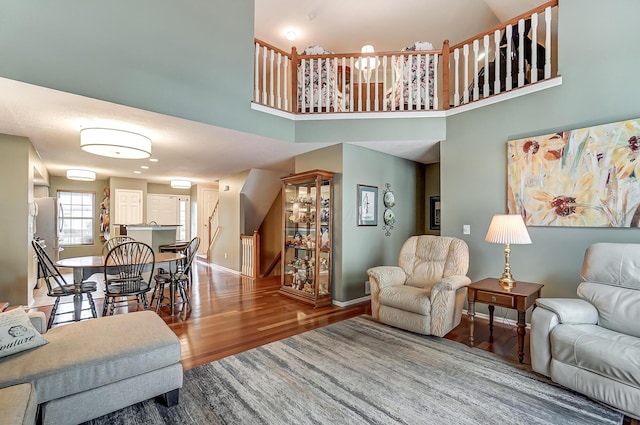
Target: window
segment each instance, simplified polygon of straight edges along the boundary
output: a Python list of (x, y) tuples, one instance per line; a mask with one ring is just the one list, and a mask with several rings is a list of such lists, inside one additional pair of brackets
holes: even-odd
[(61, 213), (61, 229), (59, 235), (60, 241), (60, 245), (66, 246), (83, 245), (94, 245), (94, 230), (95, 196), (95, 192), (67, 191), (58, 191), (58, 198), (60, 203)]

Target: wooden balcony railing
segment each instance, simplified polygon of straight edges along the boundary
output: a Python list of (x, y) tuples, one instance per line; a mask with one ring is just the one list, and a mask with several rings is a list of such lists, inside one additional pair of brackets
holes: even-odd
[(552, 78), (558, 74), (553, 60), (556, 47), (557, 22), (552, 12), (558, 8), (558, 0), (553, 0), (451, 47), (446, 39), (441, 47), (435, 48), (427, 43), (416, 43), (411, 50), (388, 52), (335, 54), (316, 47), (300, 55), (294, 46), (290, 53), (259, 40), (255, 39), (254, 103), (297, 114), (445, 110)]

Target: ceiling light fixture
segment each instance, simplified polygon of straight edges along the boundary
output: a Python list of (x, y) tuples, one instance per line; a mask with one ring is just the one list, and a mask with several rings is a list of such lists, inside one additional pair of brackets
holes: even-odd
[(96, 173), (90, 170), (76, 169), (68, 169), (66, 172), (66, 176), (68, 179), (82, 181), (95, 181), (96, 177)]
[(191, 188), (192, 183), (188, 180), (182, 179), (172, 179), (170, 183), (171, 187), (177, 189), (187, 189)]
[(286, 37), (289, 41), (293, 41), (297, 38), (297, 34), (295, 31), (291, 30), (290, 30), (286, 32)]
[(145, 136), (127, 131), (102, 128), (85, 128), (80, 131), (80, 145), (83, 150), (90, 153), (103, 156), (126, 159), (139, 159), (148, 158), (151, 154), (151, 140)]

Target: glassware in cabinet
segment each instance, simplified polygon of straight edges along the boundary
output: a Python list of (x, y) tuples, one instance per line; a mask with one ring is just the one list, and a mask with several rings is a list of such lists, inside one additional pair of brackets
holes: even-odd
[(280, 293), (317, 306), (330, 305), (332, 300), (331, 292), (332, 216), (333, 172), (314, 170), (309, 172), (295, 174), (282, 178), (283, 204), (283, 250), (281, 281)]

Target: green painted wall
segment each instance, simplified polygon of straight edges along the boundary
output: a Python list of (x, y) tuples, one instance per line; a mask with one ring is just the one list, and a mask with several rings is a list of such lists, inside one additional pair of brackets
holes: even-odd
[(223, 188), (228, 185), (229, 191), (220, 190), (219, 195), (219, 220), (220, 232), (212, 250), (211, 261), (213, 263), (238, 272), (241, 270), (241, 252), (240, 235), (243, 231), (242, 227), (244, 222), (242, 214), (240, 201), (241, 191), (249, 173), (249, 170), (237, 174), (220, 179), (218, 187)]
[(35, 269), (33, 259), (31, 224), (29, 213), (29, 205), (33, 197), (33, 181), (34, 169), (38, 169), (43, 178), (48, 179), (48, 175), (29, 139), (21, 137), (5, 135), (0, 135), (0, 143), (2, 150), (0, 157), (0, 166), (4, 178), (0, 179), (0, 232), (2, 239), (0, 246), (0, 298), (14, 305), (27, 305), (32, 297), (31, 289), (35, 283)]
[[(333, 279), (333, 299), (343, 302), (365, 297), (364, 283), (367, 279), (366, 270), (371, 266), (397, 264), (397, 258), (402, 244), (410, 236), (417, 233), (417, 222), (421, 222), (422, 211), (423, 187), (421, 182), (424, 178), (422, 167), (411, 161), (397, 158), (368, 149), (348, 144), (339, 144), (297, 157), (295, 165), (296, 172), (320, 169), (337, 172), (334, 180)], [(357, 184), (364, 184), (378, 187), (378, 226), (357, 226)], [(397, 219), (390, 236), (385, 236), (384, 229), (382, 196), (385, 188), (385, 183), (389, 183), (396, 199), (396, 205), (393, 209)]]
[(253, 94), (254, 28), (254, 1), (194, 0), (187, 2), (176, 2), (171, 0), (105, 1), (96, 0), (43, 2), (34, 0), (3, 1), (0, 17), (0, 76), (76, 94), (228, 128), (289, 140), (293, 140), (293, 122), (250, 110), (250, 104)]
[[(564, 82), (558, 87), (450, 117), (447, 121), (447, 139), (441, 144), (442, 196), (442, 234), (463, 238), (470, 245), (470, 274), (471, 280), (500, 275), (504, 266), (503, 246), (486, 243), (484, 239), (492, 214), (506, 212), (506, 142), (512, 139), (640, 117), (640, 104), (637, 100), (637, 57), (630, 53), (637, 51), (636, 17), (640, 14), (640, 2), (629, 0), (606, 2), (595, 0), (561, 0), (559, 21), (559, 70)], [(575, 297), (584, 251), (589, 244), (597, 242), (639, 242), (640, 229), (618, 228), (583, 228), (529, 227), (532, 245), (512, 245), (511, 266), (515, 279), (544, 283), (543, 296)], [(471, 224), (471, 235), (462, 235), (462, 224)]]

